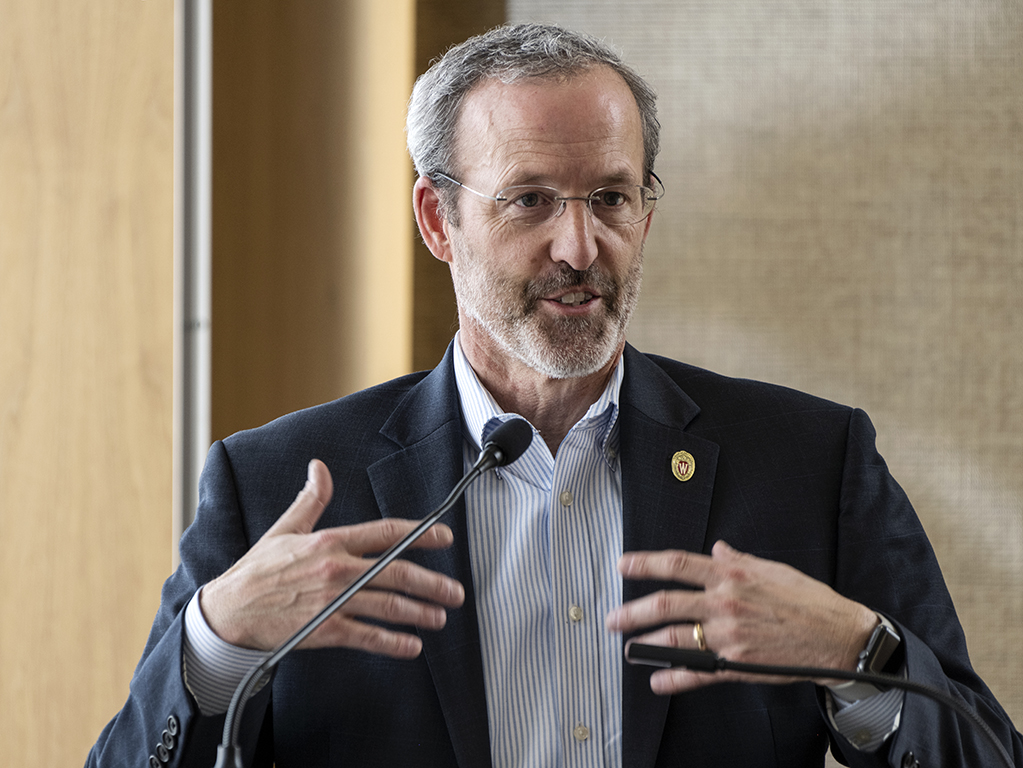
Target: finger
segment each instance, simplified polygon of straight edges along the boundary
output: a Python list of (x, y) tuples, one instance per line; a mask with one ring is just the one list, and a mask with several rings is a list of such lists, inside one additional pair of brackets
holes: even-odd
[(315, 458), (309, 462), (307, 470), (307, 480), (305, 485), (289, 508), (285, 512), (263, 536), (272, 536), (290, 533), (306, 534), (310, 533), (330, 500), (333, 492), (332, 478), (329, 471), (323, 462)]
[(444, 607), (391, 591), (374, 589), (364, 589), (350, 600), (341, 611), (344, 615), (397, 625), (413, 626), (419, 628), (431, 630), (441, 630), (446, 624), (447, 612)]
[(696, 689), (707, 685), (728, 682), (746, 682), (758, 684), (789, 684), (803, 679), (770, 675), (760, 675), (730, 671), (700, 672), (680, 668), (658, 670), (651, 675), (650, 685), (654, 693), (668, 695)]
[[(679, 667), (668, 669), (652, 672), (650, 680), (651, 691), (660, 695), (669, 695), (693, 690), (713, 684), (729, 681), (745, 679), (758, 682), (757, 676), (746, 677), (731, 671), (702, 672)], [(697, 648), (692, 624), (682, 624), (664, 628), (632, 638), (629, 643), (640, 643), (664, 647)], [(759, 681), (773, 681), (775, 680), (761, 677)]]
[(609, 630), (620, 632), (627, 632), (672, 622), (689, 622), (695, 619), (703, 620), (705, 616), (705, 594), (699, 591), (663, 590), (626, 603), (610, 612), (605, 620)]
[[(630, 644), (634, 642), (658, 646), (691, 649), (698, 648), (694, 633), (692, 623), (683, 623), (660, 628), (651, 632), (635, 636), (628, 640)], [(713, 650), (707, 637), (705, 629), (704, 636), (709, 651)]]
[(650, 688), (657, 695), (671, 695), (683, 692), (690, 691), (729, 679), (729, 673), (711, 672), (697, 672), (681, 668), (656, 670), (650, 677)]
[(713, 546), (711, 551), (713, 560), (723, 563), (730, 564), (746, 559), (755, 559), (753, 556), (732, 547), (724, 540), (717, 540)]
[(702, 554), (679, 550), (665, 550), (663, 551), (631, 552), (624, 553), (618, 563), (618, 569), (624, 578), (675, 581), (693, 586), (704, 587), (714, 584), (721, 578), (721, 566), (710, 557)]
[(415, 627), (426, 630), (440, 630), (446, 623), (446, 612), (443, 608), (406, 597), (393, 592), (366, 589), (355, 596), (304, 642), (301, 647), (305, 648), (341, 646), (366, 650), (405, 658), (417, 655), (421, 644), (417, 636), (397, 630), (364, 623), (365, 619)]
[[(390, 518), (323, 530), (319, 534), (349, 553), (361, 556), (383, 552), (406, 536), (419, 525), (420, 521)], [(453, 533), (447, 525), (438, 523), (426, 530), (411, 547), (434, 549), (448, 547), (453, 541)]]
[(457, 580), (400, 558), (392, 563), (367, 584), (375, 590), (388, 590), (449, 608), (457, 608), (463, 604), (465, 595), (463, 585)]
[(336, 615), (323, 625), (298, 647), (305, 649), (311, 648), (342, 647), (355, 649), (402, 659), (410, 659), (418, 656), (422, 648), (422, 641), (417, 635), (366, 623), (346, 615)]
[[(366, 549), (383, 550), (415, 526), (415, 522), (403, 520), (379, 520), (374, 522), (321, 530), (309, 537), (310, 546), (304, 549), (309, 563), (308, 575), (300, 576), (301, 580), (328, 594), (338, 594), (374, 566), (375, 558), (360, 551)], [(453, 608), (462, 605), (465, 594), (463, 586), (456, 579), (405, 559), (398, 557), (367, 583), (375, 589), (387, 589)], [(427, 539), (426, 546), (447, 546), (454, 537), (448, 526), (439, 525), (436, 532), (427, 531), (422, 538)]]
[[(656, 693), (665, 695), (702, 687), (711, 683), (722, 682), (722, 672), (697, 672), (680, 667), (675, 667), (667, 670), (659, 670), (652, 672), (650, 680), (650, 688)], [(628, 660), (628, 646), (635, 642), (671, 647), (670, 638), (662, 632), (657, 632), (633, 638), (626, 644), (625, 656)]]

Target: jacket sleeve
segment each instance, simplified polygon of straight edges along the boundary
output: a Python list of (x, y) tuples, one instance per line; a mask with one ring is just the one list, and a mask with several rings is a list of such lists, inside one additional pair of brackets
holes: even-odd
[[(86, 768), (112, 768), (116, 766), (158, 766), (212, 768), (224, 726), (224, 716), (204, 717), (187, 687), (183, 665), (184, 608), (198, 588), (227, 569), (248, 550), (250, 543), (242, 523), (233, 474), (224, 444), (217, 442), (211, 449), (200, 480), (200, 498), (196, 518), (181, 539), (181, 564), (163, 586), (160, 606), (141, 659), (135, 671), (125, 705), (102, 732), (87, 757)], [(270, 701), (271, 686), (266, 686), (246, 706), (240, 739), (247, 766), (271, 765), (273, 756), (262, 754), (260, 733)]]
[[(1023, 740), (1000, 705), (970, 664), (964, 634), (929, 541), (905, 493), (893, 479), (875, 446), (875, 432), (866, 414), (855, 410), (851, 416), (842, 485), (838, 539), (838, 556), (835, 588), (843, 594), (891, 617), (903, 636), (907, 678), (937, 688), (968, 705), (984, 719), (1017, 765), (1023, 767)], [(832, 733), (833, 748), (844, 761), (855, 768), (953, 766), (1001, 765), (993, 747), (973, 724), (964, 721), (949, 708), (921, 695), (906, 693), (899, 726), (894, 735), (874, 753), (857, 752), (839, 735)]]

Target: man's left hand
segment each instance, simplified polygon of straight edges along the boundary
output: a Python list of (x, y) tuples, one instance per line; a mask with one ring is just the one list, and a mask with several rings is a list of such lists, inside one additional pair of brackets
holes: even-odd
[[(743, 553), (718, 540), (709, 556), (683, 551), (627, 552), (619, 560), (618, 569), (624, 578), (674, 581), (697, 589), (660, 591), (622, 605), (607, 616), (607, 627), (613, 631), (628, 632), (660, 627), (631, 640), (655, 645), (696, 648), (694, 624), (700, 622), (707, 648), (730, 661), (854, 670), (859, 652), (864, 648), (878, 620), (873, 611), (836, 593), (833, 589), (790, 566)], [(679, 668), (654, 671), (650, 684), (655, 693), (672, 694), (727, 680), (786, 683), (794, 679), (745, 676), (734, 672), (699, 673)], [(820, 685), (839, 681), (816, 680)]]

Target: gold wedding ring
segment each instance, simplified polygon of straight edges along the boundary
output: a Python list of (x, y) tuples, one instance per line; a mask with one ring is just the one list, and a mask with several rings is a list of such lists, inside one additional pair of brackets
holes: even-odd
[(707, 645), (705, 640), (703, 628), (701, 622), (698, 621), (694, 623), (693, 630), (693, 635), (696, 642), (697, 646), (700, 651), (707, 651)]

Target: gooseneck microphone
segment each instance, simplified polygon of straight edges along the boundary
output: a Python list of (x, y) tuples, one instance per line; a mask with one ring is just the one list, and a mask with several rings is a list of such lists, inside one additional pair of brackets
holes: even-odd
[[(533, 439), (533, 429), (525, 419), (516, 417), (505, 422), (495, 428), (486, 442), (476, 463), (465, 476), (468, 480), (462, 480), (465, 485), (477, 476), (491, 469), (513, 463), (527, 450)], [(452, 492), (452, 496), (459, 495), (464, 489), (461, 482)]]
[(712, 651), (651, 645), (632, 642), (628, 644), (625, 652), (626, 658), (630, 663), (666, 668), (677, 667), (696, 671), (713, 673), (723, 669), (752, 674), (806, 678), (828, 678), (860, 681), (871, 684), (883, 690), (893, 687), (925, 696), (953, 709), (979, 730), (994, 748), (1006, 768), (1014, 768), (1014, 763), (987, 723), (975, 712), (963, 703), (937, 688), (889, 674), (881, 674), (825, 668), (755, 664), (731, 661), (716, 654)]
[(486, 471), (515, 462), (526, 450), (533, 439), (533, 429), (525, 419), (513, 418), (494, 429), (484, 445), (476, 462), (453, 489), (443, 503), (419, 523), (417, 527), (385, 552), (358, 578), (319, 613), (293, 635), (277, 647), (265, 661), (249, 670), (236, 689), (227, 711), (222, 742), (218, 749), (215, 768), (244, 768), (238, 738), (243, 710), (263, 677), (277, 666), (283, 658), (420, 537), (446, 513), (464, 493), (469, 484)]

